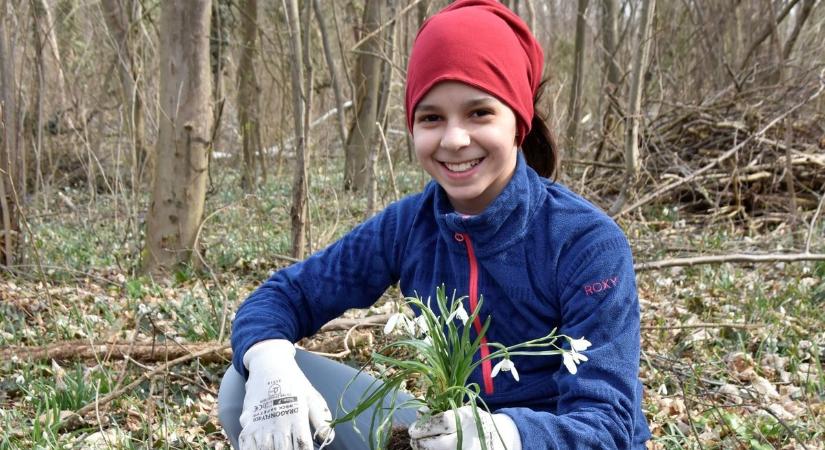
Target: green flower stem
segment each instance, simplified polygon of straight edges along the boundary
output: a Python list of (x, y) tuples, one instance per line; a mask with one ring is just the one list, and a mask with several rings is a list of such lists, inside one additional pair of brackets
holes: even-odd
[[(491, 323), (491, 316), (485, 319), (480, 331), (473, 337), (472, 328), (479, 315), (484, 300), (482, 295), (473, 311), (458, 313), (465, 308), (462, 302), (465, 297), (457, 298), (454, 292), (448, 304), (444, 285), (436, 289), (436, 302), (439, 312), (438, 316), (431, 307), (430, 298), (425, 302), (416, 297), (407, 298), (406, 305), (420, 313), (415, 320), (403, 317), (396, 320), (407, 336), (384, 346), (373, 354), (369, 364), (381, 365), (387, 368), (367, 389), (354, 409), (346, 412), (339, 400), (339, 408), (346, 413), (330, 423), (332, 427), (351, 420), (376, 404), (381, 405), (372, 409), (368, 441), (371, 449), (384, 448), (392, 426), (392, 417), (395, 411), (402, 408), (426, 408), (426, 415), (433, 415), (470, 404), (479, 434), (483, 434), (481, 419), (478, 411), (479, 405), (489, 413), (489, 408), (480, 396), (481, 390), (478, 384), (469, 382), (471, 374), (483, 361), (514, 356), (547, 356), (565, 353), (557, 344), (559, 338), (570, 340), (567, 336), (556, 334), (555, 328), (546, 336), (507, 347), (494, 341), (487, 344), (496, 350), (485, 357), (474, 361)], [(396, 398), (408, 380), (417, 380), (424, 393), (424, 398), (408, 400), (398, 404)], [(387, 355), (396, 349), (411, 350), (417, 355), (411, 360), (400, 360)], [(458, 416), (456, 416), (459, 443), (463, 438)], [(456, 323), (455, 317), (462, 319), (463, 327)], [(387, 396), (391, 396), (388, 405), (383, 404)], [(482, 442), (482, 448), (486, 450), (486, 443)]]

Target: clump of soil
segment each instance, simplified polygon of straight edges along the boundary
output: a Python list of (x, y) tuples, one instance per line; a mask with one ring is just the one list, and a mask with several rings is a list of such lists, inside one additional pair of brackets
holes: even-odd
[(388, 441), (387, 450), (412, 450), (410, 439), (407, 428), (402, 426), (393, 427), (390, 435)]

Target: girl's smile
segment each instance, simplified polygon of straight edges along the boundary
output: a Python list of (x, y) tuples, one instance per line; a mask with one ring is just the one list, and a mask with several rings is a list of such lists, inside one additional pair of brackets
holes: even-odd
[(510, 108), (490, 94), (460, 82), (449, 81), (436, 84), (418, 104), (415, 111), (413, 129), (413, 139), (416, 154), (422, 166), (446, 192), (451, 203), (457, 212), (473, 215), (481, 213), (505, 187), (514, 172), (517, 158), (516, 129), (516, 117)]

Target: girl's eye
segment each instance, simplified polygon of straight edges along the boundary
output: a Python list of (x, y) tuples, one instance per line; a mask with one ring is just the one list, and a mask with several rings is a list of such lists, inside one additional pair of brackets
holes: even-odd
[(441, 118), (437, 115), (433, 114), (426, 114), (428, 115), (423, 115), (418, 118), (419, 123), (420, 122), (434, 122), (440, 119)]
[(493, 114), (492, 111), (488, 110), (477, 110), (473, 112), (473, 116), (477, 117), (481, 117)]

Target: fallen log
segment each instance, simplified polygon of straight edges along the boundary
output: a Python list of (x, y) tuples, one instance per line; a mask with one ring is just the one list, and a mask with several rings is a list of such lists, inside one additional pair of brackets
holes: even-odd
[[(42, 346), (8, 346), (0, 347), (0, 359), (8, 361), (16, 358), (19, 361), (32, 362), (53, 360), (62, 361), (69, 360), (100, 361), (119, 360), (129, 358), (142, 363), (162, 362), (200, 353), (220, 345), (215, 342), (179, 343), (167, 340), (143, 341), (130, 342), (125, 340), (118, 340), (107, 342), (91, 342), (87, 340), (71, 340), (58, 342)], [(390, 316), (384, 314), (360, 318), (341, 318), (333, 320), (322, 327), (319, 332), (348, 330), (357, 326), (384, 325)], [(202, 362), (228, 362), (233, 354), (230, 347), (224, 347), (217, 350), (205, 353), (200, 358)]]

